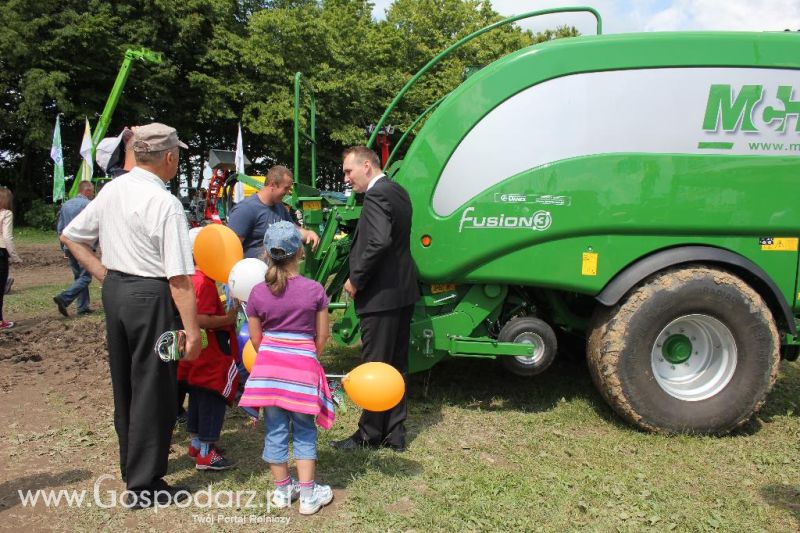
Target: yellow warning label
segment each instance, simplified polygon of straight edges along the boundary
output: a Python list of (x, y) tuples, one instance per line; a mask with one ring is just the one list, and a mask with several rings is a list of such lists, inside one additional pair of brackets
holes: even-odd
[(453, 291), (457, 288), (455, 284), (432, 284), (430, 289), (432, 294), (440, 294), (440, 293)]
[(800, 239), (796, 238), (773, 238), (769, 239), (762, 239), (761, 250), (764, 251), (798, 251), (798, 243)]
[(582, 254), (582, 263), (581, 274), (584, 276), (596, 276), (597, 274), (598, 254), (593, 252), (586, 252)]

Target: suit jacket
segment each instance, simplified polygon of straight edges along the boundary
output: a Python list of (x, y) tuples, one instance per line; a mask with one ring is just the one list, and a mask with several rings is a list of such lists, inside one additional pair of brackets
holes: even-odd
[(365, 194), (362, 211), (355, 231), (349, 257), (350, 281), (356, 290), (355, 307), (358, 315), (398, 309), (415, 303), (419, 298), (416, 270), (410, 251), (410, 237), (412, 206), (407, 191), (387, 177), (379, 178)]

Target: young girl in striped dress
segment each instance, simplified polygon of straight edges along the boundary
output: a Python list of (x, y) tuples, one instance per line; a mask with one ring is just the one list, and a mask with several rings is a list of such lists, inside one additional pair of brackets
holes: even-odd
[[(254, 287), (248, 299), (247, 310), (250, 339), (258, 349), (257, 356), (240, 401), (240, 406), (264, 407), (266, 431), (263, 459), (269, 463), (276, 487), (271, 502), (277, 507), (288, 507), (299, 492), (301, 514), (312, 514), (332, 501), (333, 495), (329, 486), (315, 483), (317, 429), (315, 423), (328, 430), (334, 422), (334, 407), (323, 369), (317, 358), (329, 337), (328, 302), (324, 289), (319, 283), (299, 275), (298, 262), (303, 253), (300, 233), (293, 223), (282, 221), (270, 226), (265, 235), (264, 244), (270, 263), (265, 282)], [(294, 457), (297, 467), (299, 486), (290, 478), (288, 467), (288, 445), (290, 429), (293, 435)]]

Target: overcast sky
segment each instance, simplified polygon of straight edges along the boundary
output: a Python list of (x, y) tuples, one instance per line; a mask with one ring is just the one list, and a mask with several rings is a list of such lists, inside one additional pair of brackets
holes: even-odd
[[(800, 29), (800, 0), (598, 0), (571, 1), (557, 0), (493, 0), (492, 5), (501, 15), (510, 16), (536, 10), (564, 6), (588, 5), (598, 10), (603, 17), (604, 33), (615, 33), (649, 31), (695, 30), (730, 30), (779, 31), (788, 28), (795, 30)], [(522, 23), (523, 27), (540, 30), (566, 24), (576, 26), (584, 34), (594, 33), (594, 24), (592, 15), (568, 14), (547, 16), (534, 23)], [(376, 18), (385, 18), (384, 12), (393, 0), (373, 0), (375, 4), (373, 13)]]

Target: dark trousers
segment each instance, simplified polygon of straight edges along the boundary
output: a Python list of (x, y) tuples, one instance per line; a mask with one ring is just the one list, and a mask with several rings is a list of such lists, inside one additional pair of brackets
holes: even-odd
[(167, 281), (126, 275), (111, 271), (107, 276), (102, 287), (102, 299), (106, 314), (107, 339), (114, 403), (114, 421), (119, 443), (121, 472), (129, 490), (136, 491), (157, 489), (163, 485), (162, 477), (166, 474), (171, 437), (177, 413), (176, 399), (177, 391), (176, 363), (163, 363), (154, 350), (155, 341), (165, 331), (177, 328), (179, 324)]
[[(410, 323), (413, 315), (414, 305), (384, 312), (364, 314), (359, 317), (362, 343), (361, 362), (384, 362), (393, 366), (406, 378), (408, 367), (408, 352), (410, 332)], [(405, 394), (399, 404), (390, 410), (382, 412), (363, 411), (359, 423), (359, 429), (353, 437), (377, 445), (383, 444), (404, 447), (406, 438), (404, 422), (407, 417), (406, 395)]]
[(187, 431), (192, 434), (196, 434), (201, 442), (212, 443), (219, 440), (227, 405), (226, 400), (218, 394), (205, 389), (191, 387), (188, 391), (189, 400), (187, 418)]
[(177, 411), (178, 417), (187, 412), (184, 405), (186, 398), (189, 392), (189, 388), (183, 383), (179, 381), (177, 387)]
[(9, 256), (7, 250), (4, 248), (0, 248), (0, 322), (3, 322), (3, 304), (6, 284), (9, 272)]

